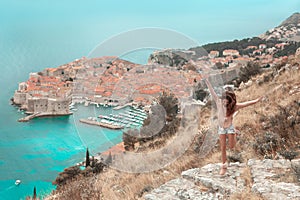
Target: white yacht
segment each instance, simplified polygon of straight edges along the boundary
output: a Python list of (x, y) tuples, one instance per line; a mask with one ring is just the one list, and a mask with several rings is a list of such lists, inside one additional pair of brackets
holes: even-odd
[(21, 182), (21, 180), (16, 180), (15, 183), (15, 185), (19, 185)]

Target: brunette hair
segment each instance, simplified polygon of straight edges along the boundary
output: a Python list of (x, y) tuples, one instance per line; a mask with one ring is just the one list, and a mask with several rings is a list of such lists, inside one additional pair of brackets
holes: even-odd
[(228, 102), (226, 106), (227, 110), (226, 111), (226, 115), (227, 117), (233, 114), (235, 109), (236, 103), (236, 96), (234, 92), (229, 90), (225, 91), (222, 95), (222, 99), (227, 99)]

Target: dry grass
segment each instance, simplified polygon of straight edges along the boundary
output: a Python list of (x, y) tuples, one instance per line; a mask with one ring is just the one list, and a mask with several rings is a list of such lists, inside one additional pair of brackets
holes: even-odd
[(291, 70), (282, 72), (282, 74), (276, 78), (271, 82), (263, 84), (259, 86), (254, 83), (248, 88), (244, 90), (235, 92), (240, 102), (249, 100), (254, 99), (261, 96), (267, 97), (261, 102), (257, 104), (247, 108), (243, 109), (243, 115), (239, 114), (238, 118), (244, 121), (236, 120), (237, 125), (238, 124), (244, 123), (246, 119), (246, 121), (251, 121), (255, 120), (255, 112), (253, 111), (260, 112), (264, 112), (267, 114), (271, 114), (276, 113), (276, 104), (282, 105), (286, 105), (290, 103), (295, 100), (299, 100), (300, 93), (292, 95), (289, 94), (293, 86), (300, 86), (300, 74), (299, 70)]
[(253, 84), (248, 88), (244, 90), (236, 92), (237, 97), (239, 102), (247, 101), (256, 98), (260, 96), (265, 96), (265, 98), (260, 102), (252, 106), (242, 109), (234, 119), (234, 123), (237, 129), (241, 130), (241, 140), (240, 142), (244, 151), (243, 153), (249, 157), (258, 156), (251, 149), (251, 141), (253, 142), (261, 134), (266, 132), (263, 126), (262, 122), (268, 118), (276, 116), (279, 112), (278, 105), (285, 107), (291, 105), (295, 101), (300, 99), (300, 92), (291, 95), (291, 91), (296, 87), (300, 88), (300, 74), (299, 70), (289, 70), (281, 73), (281, 75), (277, 77), (272, 81), (268, 83), (265, 83), (259, 86), (253, 81)]
[(103, 199), (109, 199), (107, 200), (116, 199), (126, 199), (130, 200), (135, 199), (140, 199), (144, 193), (148, 192), (154, 188), (156, 188), (170, 180), (180, 177), (181, 172), (188, 169), (202, 166), (213, 161), (220, 160), (219, 152), (217, 155), (218, 159), (208, 159), (210, 160), (200, 159), (198, 155), (188, 150), (183, 156), (179, 158), (168, 166), (163, 169), (148, 173), (144, 173), (136, 174), (128, 173), (117, 171), (113, 169), (109, 169), (105, 172), (99, 175), (98, 179), (96, 184), (102, 187)]
[(236, 193), (232, 194), (229, 198), (231, 200), (263, 200), (265, 199), (260, 196), (256, 194), (252, 193), (250, 189), (247, 189), (241, 193)]
[(147, 173), (139, 174), (133, 174), (122, 172), (117, 171), (112, 169), (108, 169), (106, 173), (100, 174), (96, 183), (100, 187), (102, 187), (103, 199), (137, 199), (142, 196), (144, 191), (148, 191), (174, 178), (174, 174), (170, 173), (162, 172)]
[(271, 177), (270, 179), (276, 182), (294, 183), (296, 183), (298, 182), (297, 174), (292, 170), (288, 172), (290, 173), (285, 173), (287, 172), (280, 170), (282, 169), (275, 169), (274, 172), (276, 175)]
[(249, 167), (246, 167), (242, 173), (241, 174), (240, 178), (244, 179), (244, 180), (246, 184), (246, 190), (243, 190), (245, 191), (239, 193), (235, 193), (231, 195), (230, 195), (229, 199), (232, 200), (263, 200), (263, 199), (260, 195), (252, 193), (251, 190), (251, 189), (253, 182), (251, 176), (251, 172)]
[(102, 187), (103, 199), (111, 200), (114, 199), (126, 199), (130, 200), (135, 199), (140, 199), (142, 195), (148, 192), (154, 188), (156, 188), (170, 180), (180, 177), (181, 172), (188, 169), (194, 168), (201, 167), (207, 164), (212, 163), (220, 162), (220, 152), (215, 149), (205, 158), (201, 160), (201, 157), (190, 149), (182, 156), (168, 166), (163, 169), (148, 173), (144, 173), (136, 174), (128, 173), (117, 171), (113, 169), (109, 169), (103, 173), (99, 175), (96, 184)]
[(60, 200), (71, 199), (78, 200), (76, 199), (85, 200), (97, 200), (102, 199), (102, 187), (99, 187), (94, 184), (96, 180), (95, 177), (85, 177), (81, 176), (83, 177), (78, 177), (73, 181), (69, 181), (67, 184), (60, 187), (59, 191), (55, 191), (53, 195), (47, 197), (45, 200)]

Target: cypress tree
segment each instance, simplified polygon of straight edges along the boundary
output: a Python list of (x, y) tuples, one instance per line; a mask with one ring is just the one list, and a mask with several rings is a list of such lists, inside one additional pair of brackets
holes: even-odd
[(87, 147), (86, 154), (86, 163), (85, 167), (91, 166), (90, 165), (90, 161), (88, 148)]
[(34, 185), (33, 196), (33, 198), (31, 199), (36, 200), (37, 199), (36, 188)]

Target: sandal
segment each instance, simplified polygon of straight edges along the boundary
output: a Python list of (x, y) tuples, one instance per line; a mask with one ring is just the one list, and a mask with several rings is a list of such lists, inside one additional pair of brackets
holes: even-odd
[(221, 169), (219, 174), (222, 175), (224, 175), (226, 173), (227, 169), (227, 163), (225, 163), (221, 165)]

